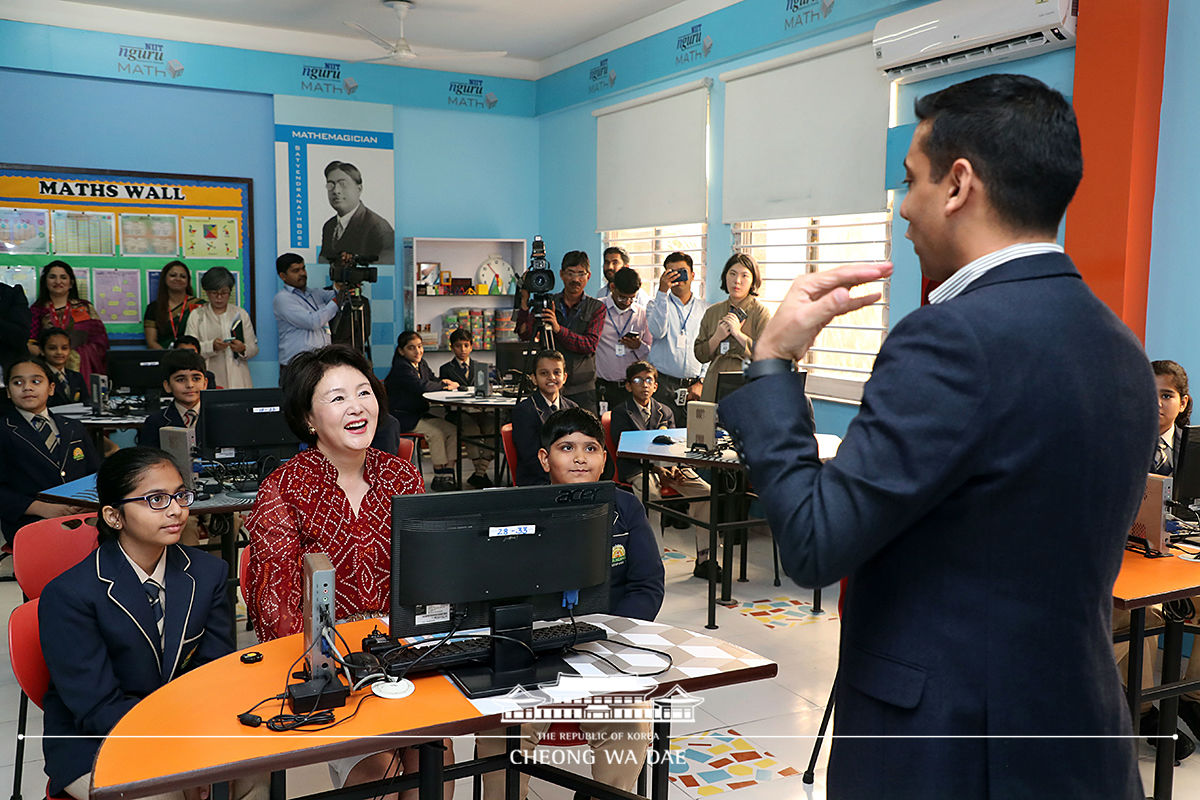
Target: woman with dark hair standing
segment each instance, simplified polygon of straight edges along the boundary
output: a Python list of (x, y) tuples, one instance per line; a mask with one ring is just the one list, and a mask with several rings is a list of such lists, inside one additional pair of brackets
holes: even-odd
[[(44, 753), (50, 793), (87, 800), (91, 784), (91, 769), (102, 739), (137, 702), (181, 674), (234, 651), (232, 610), (225, 589), (228, 567), (217, 557), (177, 543), (194, 499), (167, 453), (150, 447), (120, 449), (102, 464), (97, 475), (99, 548), (46, 586), (39, 600), (40, 639), (51, 681), (44, 700)], [(233, 798), (265, 798), (267, 782), (260, 778), (234, 781)], [(165, 796), (191, 800), (209, 795), (207, 785)]]
[(165, 265), (160, 273), (155, 300), (146, 306), (143, 323), (146, 346), (151, 349), (171, 349), (175, 340), (185, 333), (188, 318), (191, 312), (203, 305), (203, 301), (193, 295), (190, 270), (183, 261), (173, 260)]
[[(343, 345), (333, 345), (295, 355), (283, 380), (283, 412), (291, 430), (310, 446), (270, 474), (261, 485), (245, 527), (251, 539), (246, 597), (248, 613), (262, 642), (302, 631), (302, 556), (309, 553), (327, 553), (335, 568), (335, 614), (338, 621), (387, 615), (390, 603), (390, 559), (391, 497), (424, 492), (422, 479), (412, 462), (371, 447), (381, 410), (387, 408), (387, 395), (360, 352)], [(335, 787), (384, 778), (394, 754), (389, 752), (336, 760), (329, 765)], [(404, 771), (417, 769), (415, 748), (399, 750)]]
[(742, 371), (743, 363), (751, 358), (754, 344), (771, 318), (771, 312), (756, 298), (762, 283), (761, 271), (755, 260), (748, 254), (736, 253), (727, 260), (721, 275), (721, 288), (729, 295), (729, 299), (715, 304), (707, 309), (701, 320), (698, 334), (694, 344), (695, 357), (702, 363), (710, 363), (700, 399), (706, 402), (715, 402), (719, 372)]
[(226, 389), (249, 388), (253, 386), (247, 361), (257, 355), (259, 349), (252, 321), (245, 310), (230, 302), (235, 285), (234, 274), (224, 267), (218, 266), (205, 271), (200, 284), (209, 302), (195, 310), (188, 317), (186, 335), (194, 337), (200, 342), (200, 352), (216, 380), (216, 385)]
[(55, 327), (68, 331), (73, 353), (67, 364), (68, 368), (80, 372), (86, 383), (93, 372), (105, 373), (107, 352), (109, 347), (107, 331), (91, 303), (80, 296), (76, 276), (69, 264), (59, 259), (45, 265), (40, 276), (38, 295), (31, 308), (32, 321), (28, 345), (29, 352), (34, 355), (42, 355), (36, 343), (41, 329)]

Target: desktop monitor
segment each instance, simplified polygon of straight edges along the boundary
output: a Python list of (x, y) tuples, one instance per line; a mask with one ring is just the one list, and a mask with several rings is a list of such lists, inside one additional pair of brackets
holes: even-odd
[(715, 401), (718, 403), (731, 393), (742, 387), (745, 383), (745, 377), (741, 371), (722, 371), (717, 374), (716, 381), (717, 379)]
[(1175, 454), (1174, 479), (1171, 499), (1177, 504), (1185, 507), (1200, 498), (1200, 425), (1183, 427), (1179, 452)]
[[(611, 532), (615, 488), (611, 481), (393, 497), (392, 507), (390, 634), (394, 639), (490, 626), (496, 632), (496, 620), (515, 611), (526, 620), (521, 633), (505, 632), (517, 638), (530, 631), (531, 621), (557, 620), (569, 615), (563, 601), (574, 599), (573, 616), (607, 612), (610, 606)], [(533, 666), (526, 654), (519, 654), (522, 668), (504, 672), (495, 659), (503, 643), (496, 639), (491, 664), (455, 670), (451, 676), (475, 696), (497, 693), (515, 685), (552, 681), (563, 668), (560, 658), (541, 656)]]
[(107, 373), (111, 395), (120, 394), (144, 395), (147, 414), (159, 410), (159, 398), (165, 378), (161, 364), (162, 359), (168, 351), (147, 349), (111, 349), (107, 356)]
[(299, 441), (288, 426), (282, 412), (282, 391), (278, 388), (208, 390), (201, 393), (201, 413), (198, 420), (196, 443), (202, 458), (225, 462), (261, 462), (258, 472), (262, 473), (267, 461), (273, 458), (279, 460), (295, 455), (299, 449)]
[(535, 364), (534, 359), (541, 346), (535, 342), (522, 342), (496, 342), (496, 366), (497, 374), (501, 382), (505, 384), (522, 383), (520, 378), (514, 378), (513, 373), (522, 376), (534, 373)]

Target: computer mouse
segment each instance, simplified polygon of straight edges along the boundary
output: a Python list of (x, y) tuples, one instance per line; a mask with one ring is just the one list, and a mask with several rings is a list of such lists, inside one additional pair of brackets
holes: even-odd
[(673, 444), (674, 442), (671, 436), (663, 434), (655, 437), (652, 441), (655, 444)]

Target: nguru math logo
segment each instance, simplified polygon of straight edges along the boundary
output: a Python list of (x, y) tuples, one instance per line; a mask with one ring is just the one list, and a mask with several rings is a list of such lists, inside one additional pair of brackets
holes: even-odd
[(680, 65), (701, 60), (709, 55), (713, 46), (712, 37), (703, 35), (702, 24), (691, 25), (691, 32), (678, 36), (675, 48), (675, 64)]
[(493, 109), (497, 104), (498, 99), (494, 92), (487, 92), (485, 95), (483, 79), (469, 79), (465, 81), (453, 81), (449, 83), (448, 105), (460, 107)]
[(602, 91), (615, 85), (617, 77), (615, 70), (610, 69), (608, 63), (608, 58), (600, 60), (598, 64), (594, 66), (589, 70), (588, 77), (588, 90), (589, 94), (593, 94)]
[(820, 21), (830, 15), (836, 0), (786, 0), (786, 15), (784, 19), (784, 30), (797, 28)]
[(351, 77), (342, 77), (340, 62), (325, 62), (321, 64), (307, 64), (302, 67), (301, 90), (330, 95), (351, 95), (358, 89), (358, 83)]
[(145, 42), (133, 45), (121, 45), (118, 49), (117, 73), (149, 77), (168, 77), (174, 80), (183, 74), (184, 66), (176, 59), (166, 60), (163, 44)]

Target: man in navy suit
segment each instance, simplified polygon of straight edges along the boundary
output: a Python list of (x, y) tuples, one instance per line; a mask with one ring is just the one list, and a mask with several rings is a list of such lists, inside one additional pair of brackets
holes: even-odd
[(1063, 96), (1027, 76), (991, 74), (918, 99), (919, 124), (905, 160), (907, 191), (901, 210), (924, 276), (941, 283), (926, 305), (900, 321), (886, 339), (837, 457), (822, 466), (803, 398), (804, 376), (790, 370), (832, 318), (876, 300), (879, 293), (852, 300), (847, 288), (889, 275), (891, 265), (847, 267), (798, 277), (756, 346), (747, 385), (721, 402), (720, 415), (738, 443), (770, 520), (787, 573), (803, 586), (824, 586), (848, 575), (828, 781), (830, 797), (1138, 797), (1142, 795), (1129, 714), (1111, 652), (1111, 591), (1153, 454), (1157, 415), (1154, 380), (1141, 346), (1126, 326), (1091, 292), (1055, 240), (1059, 224), (1083, 171), (1075, 116)]

